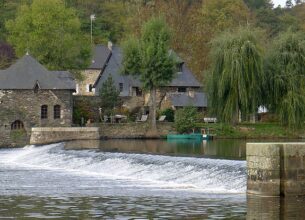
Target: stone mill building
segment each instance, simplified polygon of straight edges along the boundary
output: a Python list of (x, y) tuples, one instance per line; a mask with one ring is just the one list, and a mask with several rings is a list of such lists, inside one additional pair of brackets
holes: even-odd
[(71, 74), (66, 71), (49, 71), (31, 56), (27, 54), (21, 58), (14, 64), (7, 69), (0, 71), (0, 146), (18, 145), (20, 143), (27, 143), (32, 127), (64, 127), (71, 126), (72, 122), (73, 103), (72, 94), (76, 88), (75, 82)]

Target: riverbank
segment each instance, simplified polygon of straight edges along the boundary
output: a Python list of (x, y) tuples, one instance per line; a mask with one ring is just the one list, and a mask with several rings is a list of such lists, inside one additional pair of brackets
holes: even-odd
[[(166, 135), (170, 133), (175, 133), (174, 123), (167, 122), (157, 123), (158, 135), (152, 136), (149, 122), (143, 123), (123, 123), (107, 124), (103, 123), (93, 124), (91, 126), (79, 128), (75, 127), (71, 128), (33, 128), (31, 134), (27, 134), (30, 138), (23, 140), (21, 136), (20, 140), (16, 140), (19, 144), (10, 144), (0, 142), (0, 146), (5, 147), (14, 146), (12, 147), (24, 146), (28, 144), (45, 144), (65, 141), (70, 140), (87, 140), (110, 139), (161, 139), (166, 138)], [(244, 123), (233, 126), (227, 124), (217, 123), (197, 123), (197, 130), (205, 129), (209, 130), (210, 134), (213, 134), (215, 139), (270, 139), (274, 140), (279, 139), (303, 139), (305, 136), (304, 130), (301, 129), (297, 130), (292, 130), (275, 123), (255, 123), (257, 124)]]

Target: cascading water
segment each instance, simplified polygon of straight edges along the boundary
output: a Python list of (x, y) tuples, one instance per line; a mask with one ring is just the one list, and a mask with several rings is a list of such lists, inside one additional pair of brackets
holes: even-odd
[[(76, 192), (82, 194), (82, 189), (86, 189), (86, 193), (91, 190), (99, 191), (104, 194), (112, 193), (132, 193), (137, 192), (142, 194), (158, 192), (162, 195), (165, 192), (173, 191), (184, 193), (225, 194), (245, 193), (246, 189), (246, 161), (241, 161), (223, 160), (202, 158), (161, 156), (142, 154), (110, 153), (91, 150), (65, 150), (62, 144), (53, 144), (40, 147), (30, 146), (18, 149), (6, 149), (0, 151), (0, 191), (8, 193), (15, 193), (13, 184), (7, 180), (10, 178), (14, 178), (24, 192), (31, 189), (29, 193), (35, 193), (40, 188), (44, 188), (44, 193), (50, 194), (59, 192), (72, 193)], [(9, 170), (14, 170), (14, 177), (11, 177)]]

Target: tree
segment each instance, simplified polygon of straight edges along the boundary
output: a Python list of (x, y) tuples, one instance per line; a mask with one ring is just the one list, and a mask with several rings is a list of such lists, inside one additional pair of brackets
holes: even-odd
[(194, 129), (196, 124), (197, 110), (196, 108), (191, 106), (187, 106), (187, 107), (180, 109), (177, 110), (175, 114), (175, 126), (176, 130), (180, 133), (184, 133), (189, 132), (193, 129)]
[(0, 69), (4, 69), (10, 66), (15, 58), (15, 54), (14, 50), (9, 44), (2, 42), (0, 42)]
[(252, 30), (248, 27), (243, 27), (233, 32), (225, 32), (212, 41), (211, 56), (213, 62), (211, 66), (208, 86), (209, 84), (209, 104), (213, 113), (217, 115), (221, 120), (235, 124), (239, 121), (239, 112), (243, 115), (252, 114), (256, 111), (261, 99), (261, 82), (264, 81), (262, 55), (262, 51), (259, 40), (260, 33), (256, 30)]
[[(190, 56), (191, 63), (195, 72), (202, 74), (204, 69), (205, 71), (211, 63), (211, 61), (208, 56), (210, 49), (209, 42), (216, 36), (220, 33), (224, 31), (232, 29), (248, 23), (250, 19), (250, 12), (243, 0), (206, 0), (202, 2), (202, 6), (198, 8), (198, 10), (193, 13), (193, 17), (191, 23), (194, 27), (191, 33), (188, 37), (189, 47), (192, 52)], [(204, 76), (200, 78), (206, 80)]]
[(33, 0), (33, 2), (30, 6), (26, 5), (21, 5), (14, 20), (10, 20), (6, 23), (6, 27), (9, 33), (8, 40), (15, 48), (18, 56), (23, 56), (27, 51), (50, 69), (76, 69), (85, 67), (88, 63), (91, 49), (89, 43), (81, 32), (79, 19), (77, 18), (75, 10), (65, 7), (63, 0)]
[(170, 32), (168, 26), (162, 18), (152, 18), (143, 26), (140, 39), (131, 38), (124, 43), (123, 50), (123, 74), (133, 75), (139, 78), (142, 84), (143, 89), (150, 92), (151, 106), (150, 113), (152, 130), (156, 131), (156, 92), (157, 88), (167, 85), (173, 78), (175, 71), (175, 63), (173, 57), (169, 51), (170, 39)]
[(267, 74), (267, 80), (268, 84), (264, 87), (267, 89), (266, 100), (265, 102), (268, 103), (268, 108), (279, 116), (283, 125), (286, 125), (292, 128), (296, 127), (300, 127), (304, 124), (305, 118), (305, 43), (305, 32), (295, 32), (290, 31), (281, 34), (274, 42), (266, 59), (265, 71)]
[(293, 6), (292, 0), (287, 0), (285, 4), (286, 6), (286, 8), (292, 8)]
[(114, 84), (114, 82), (111, 76), (109, 76), (103, 83), (101, 89), (100, 88), (101, 106), (104, 113), (104, 114), (108, 115), (112, 115), (115, 107), (119, 104), (119, 96), (120, 92), (117, 89)]
[(247, 5), (249, 8), (254, 9), (266, 8), (270, 8), (270, 10), (273, 6), (273, 2), (272, 4), (271, 0), (244, 0), (244, 1)]

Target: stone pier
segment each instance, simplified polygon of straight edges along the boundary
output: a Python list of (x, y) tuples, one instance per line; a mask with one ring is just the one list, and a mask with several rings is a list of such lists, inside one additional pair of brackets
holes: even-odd
[(247, 143), (247, 179), (248, 177), (247, 186), (247, 193), (265, 196), (305, 196), (305, 143)]

